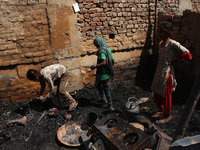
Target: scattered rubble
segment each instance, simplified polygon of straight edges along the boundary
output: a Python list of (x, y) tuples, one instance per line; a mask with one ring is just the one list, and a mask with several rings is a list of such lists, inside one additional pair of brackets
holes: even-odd
[[(13, 150), (72, 150), (84, 150), (87, 146), (91, 148), (98, 145), (109, 150), (109, 146), (114, 147), (121, 147), (121, 145), (117, 144), (114, 137), (109, 137), (110, 134), (107, 129), (102, 129), (101, 125), (110, 128), (117, 126), (117, 130), (112, 129), (112, 133), (115, 137), (114, 133), (121, 135), (124, 133), (128, 133), (125, 139), (117, 138), (123, 142), (127, 147), (131, 144), (140, 141), (142, 149), (146, 147), (150, 149), (155, 149), (158, 144), (155, 140), (155, 133), (159, 130), (159, 136), (162, 132), (167, 137), (172, 137), (177, 127), (177, 124), (184, 107), (180, 105), (172, 105), (172, 113), (173, 117), (170, 121), (163, 125), (158, 125), (154, 124), (155, 120), (150, 117), (157, 109), (153, 100), (153, 94), (149, 91), (145, 91), (135, 85), (134, 81), (120, 82), (115, 81), (112, 85), (112, 94), (114, 105), (116, 110), (112, 112), (103, 107), (105, 106), (97, 102), (98, 98), (98, 91), (91, 85), (87, 85), (81, 90), (74, 92), (73, 97), (77, 99), (79, 103), (77, 109), (72, 112), (68, 113), (67, 109), (57, 110), (56, 113), (48, 112), (49, 108), (53, 108), (53, 103), (50, 101), (43, 103), (36, 99), (29, 101), (20, 101), (0, 102), (0, 113), (1, 111), (0, 120), (0, 149)], [(81, 122), (86, 124), (81, 127), (87, 129), (88, 125), (91, 129), (90, 131), (92, 135), (89, 142), (87, 144), (87, 136), (81, 135), (81, 140), (86, 142), (80, 146), (68, 146), (59, 141), (57, 134), (58, 130), (65, 124), (70, 123), (71, 122)], [(135, 97), (138, 99), (142, 97), (147, 97), (150, 99), (140, 105), (139, 114), (130, 119), (125, 117), (123, 112), (126, 102), (131, 97)], [(188, 137), (200, 134), (200, 110), (196, 109), (191, 119), (185, 134)], [(120, 120), (121, 125), (123, 123), (127, 130), (123, 130), (113, 119)], [(128, 132), (136, 128), (139, 134), (144, 135), (142, 139), (138, 139), (136, 132)], [(103, 124), (109, 116), (113, 116), (107, 124)]]

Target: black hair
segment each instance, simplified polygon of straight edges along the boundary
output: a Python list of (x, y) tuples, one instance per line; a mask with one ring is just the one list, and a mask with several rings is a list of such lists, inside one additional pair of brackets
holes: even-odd
[(170, 34), (172, 33), (172, 23), (167, 21), (164, 21), (160, 23), (159, 26), (162, 30)]
[(37, 71), (34, 69), (30, 69), (28, 70), (26, 75), (29, 80), (35, 81), (36, 79), (37, 73), (38, 75), (38, 71)]

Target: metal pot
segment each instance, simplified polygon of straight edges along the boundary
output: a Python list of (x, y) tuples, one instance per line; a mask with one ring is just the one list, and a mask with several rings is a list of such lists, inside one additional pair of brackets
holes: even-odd
[(138, 99), (134, 97), (130, 97), (129, 99), (128, 97), (128, 100), (125, 105), (125, 111), (133, 113), (139, 113), (139, 103), (137, 103)]

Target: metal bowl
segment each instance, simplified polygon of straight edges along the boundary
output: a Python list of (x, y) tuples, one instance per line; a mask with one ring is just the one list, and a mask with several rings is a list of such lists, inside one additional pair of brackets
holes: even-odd
[(71, 122), (67, 123), (60, 127), (57, 132), (57, 137), (59, 141), (63, 144), (67, 146), (71, 146), (74, 147), (79, 146), (83, 144), (81, 139), (81, 135), (85, 134), (86, 135), (88, 136), (88, 140), (89, 139), (91, 138), (91, 134), (89, 132), (89, 127), (85, 124), (84, 124), (81, 122)]

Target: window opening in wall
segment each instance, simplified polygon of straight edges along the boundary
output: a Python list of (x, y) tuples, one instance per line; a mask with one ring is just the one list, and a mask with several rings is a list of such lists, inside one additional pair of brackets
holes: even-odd
[(109, 39), (114, 39), (115, 38), (115, 34), (109, 34)]
[(99, 2), (98, 4), (97, 2), (96, 7), (101, 7), (102, 6)]

